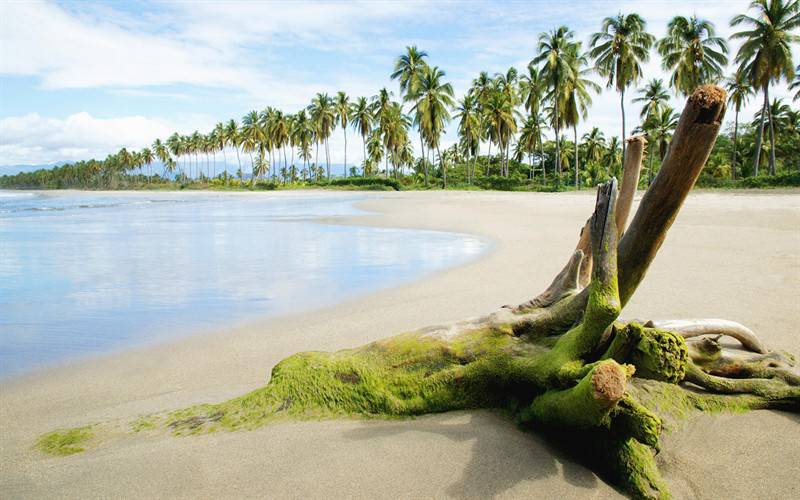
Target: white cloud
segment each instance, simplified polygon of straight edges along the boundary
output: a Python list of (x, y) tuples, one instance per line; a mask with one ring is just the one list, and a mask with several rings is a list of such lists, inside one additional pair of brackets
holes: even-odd
[[(345, 90), (352, 96), (373, 94), (382, 86), (397, 90), (388, 77), (393, 59), (408, 44), (416, 44), (431, 53), (430, 62), (442, 67), (460, 95), (482, 69), (492, 74), (513, 65), (522, 70), (534, 54), (539, 33), (565, 23), (576, 30), (576, 38), (585, 42), (605, 16), (637, 10), (649, 21), (648, 30), (660, 38), (671, 16), (696, 14), (714, 22), (721, 37), (733, 32), (727, 23), (734, 13), (746, 11), (747, 0), (711, 0), (702, 4), (655, 0), (645, 2), (558, 4), (554, 2), (392, 2), (375, 0), (358, 2), (191, 2), (144, 4), (138, 13), (123, 12), (121, 4), (72, 3), (64, 4), (21, 2), (0, 4), (0, 74), (36, 76), (44, 89), (105, 89), (111, 94), (143, 99), (165, 97), (189, 103), (197, 115), (175, 115), (168, 118), (126, 116), (102, 120), (80, 112), (64, 118), (46, 118), (36, 114), (2, 119), (0, 161), (5, 164), (102, 157), (122, 146), (140, 147), (174, 131), (208, 130), (216, 121), (240, 116), (244, 110), (275, 106), (292, 113), (306, 104), (315, 93)], [(579, 125), (580, 134), (597, 125), (609, 136), (620, 134), (619, 95), (606, 89), (595, 98), (588, 121)], [(210, 117), (205, 114), (204, 101), (219, 96), (230, 115)], [(306, 51), (323, 52), (333, 64), (322, 70), (303, 57)], [(637, 124), (639, 109), (629, 101), (636, 94), (633, 88), (627, 94), (628, 132)], [(646, 78), (666, 78), (656, 54), (645, 67)], [(349, 159), (361, 159), (360, 139), (350, 131)], [(344, 148), (339, 130), (330, 141), (334, 160), (338, 162)], [(739, 118), (749, 120), (761, 102), (754, 98)], [(442, 142), (446, 145), (455, 141), (455, 124), (451, 124)], [(788, 96), (785, 83), (770, 92), (776, 98)], [(672, 105), (680, 110), (684, 99), (675, 98)], [(412, 143), (418, 147), (417, 135), (412, 133)]]
[(173, 125), (140, 116), (132, 116), (106, 119), (96, 118), (84, 112), (71, 115), (64, 119), (46, 118), (34, 113), (17, 117), (0, 118), (0, 162), (5, 165), (49, 163), (56, 161), (92, 158), (103, 158), (110, 152), (125, 147), (137, 149), (149, 145), (155, 137), (165, 137), (173, 131)]

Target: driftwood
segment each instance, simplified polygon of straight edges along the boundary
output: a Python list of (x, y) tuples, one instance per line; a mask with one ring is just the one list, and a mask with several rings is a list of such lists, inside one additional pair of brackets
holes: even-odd
[[(637, 186), (645, 140), (639, 136), (629, 139), (621, 187), (615, 179), (599, 187), (594, 212), (583, 228), (575, 253), (545, 292), (523, 304), (503, 307), (483, 317), (406, 333), (350, 350), (333, 353), (310, 352), (293, 355), (274, 367), (270, 382), (259, 390), (220, 404), (197, 406), (161, 417), (174, 433), (194, 433), (206, 430), (251, 428), (280, 417), (301, 418), (344, 415), (397, 416), (473, 408), (503, 408), (524, 427), (544, 433), (576, 452), (576, 456), (633, 498), (660, 498), (669, 496), (654, 459), (664, 427), (689, 412), (775, 408), (800, 411), (800, 383), (790, 356), (769, 351), (750, 329), (736, 323), (717, 320), (622, 322), (618, 316), (645, 275), (714, 145), (725, 112), (726, 92), (715, 86), (702, 86), (689, 97), (662, 168), (641, 201), (629, 227), (625, 226)], [(722, 334), (739, 340), (745, 350), (727, 352), (717, 340)]]

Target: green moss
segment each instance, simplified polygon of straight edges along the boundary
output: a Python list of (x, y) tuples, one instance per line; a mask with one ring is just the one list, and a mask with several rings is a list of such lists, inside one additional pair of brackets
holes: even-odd
[(524, 377), (520, 366), (514, 366), (512, 360), (520, 341), (511, 335), (509, 328), (499, 327), (466, 331), (446, 341), (435, 336), (417, 332), (409, 333), (372, 343), (360, 348), (333, 353), (311, 352), (297, 354), (283, 360), (273, 368), (270, 384), (248, 394), (217, 405), (201, 405), (170, 414), (166, 420), (175, 434), (190, 434), (221, 429), (253, 428), (273, 420), (289, 417), (302, 419), (353, 415), (393, 417), (468, 408), (499, 406), (509, 387)]
[(132, 432), (137, 433), (143, 431), (155, 429), (157, 426), (158, 418), (155, 416), (142, 416), (130, 424), (131, 430)]
[(651, 328), (644, 328), (636, 324), (630, 324), (629, 328), (640, 330), (638, 334), (639, 339), (624, 361), (635, 365), (637, 369), (637, 377), (646, 378), (675, 383), (680, 382), (685, 377), (688, 360), (688, 351), (684, 339), (678, 335), (668, 331)]
[(43, 435), (37, 440), (35, 447), (41, 451), (48, 454), (58, 456), (66, 456), (84, 451), (87, 443), (94, 435), (92, 430), (92, 426), (85, 426), (71, 429), (63, 429), (50, 432)]

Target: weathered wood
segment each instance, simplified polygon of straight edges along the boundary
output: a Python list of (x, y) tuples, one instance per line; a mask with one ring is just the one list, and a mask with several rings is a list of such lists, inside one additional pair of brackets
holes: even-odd
[(619, 243), (619, 287), (623, 305), (627, 303), (642, 280), (650, 264), (655, 257), (690, 190), (694, 185), (713, 147), (726, 110), (726, 92), (720, 88), (709, 84), (700, 87), (688, 98), (661, 169), (643, 198), (629, 227)]

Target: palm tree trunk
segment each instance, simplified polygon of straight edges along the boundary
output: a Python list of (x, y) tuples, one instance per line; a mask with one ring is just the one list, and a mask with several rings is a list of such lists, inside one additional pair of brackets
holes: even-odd
[(420, 129), (420, 135), (421, 155), (422, 161), (426, 187), (429, 185), (427, 160), (425, 155), (425, 151), (423, 139), (422, 134)]
[(437, 145), (436, 149), (437, 155), (439, 156), (440, 166), (441, 170), (442, 168), (443, 176), (443, 189), (447, 189), (447, 173), (445, 164), (441, 155), (440, 150), (438, 144)]
[(735, 110), (735, 118), (733, 140), (733, 156), (731, 170), (732, 179), (735, 180), (736, 178), (737, 152), (738, 123), (739, 106), (737, 106)]
[(329, 181), (331, 179), (330, 162), (329, 145), (328, 140), (329, 139), (325, 138), (325, 149), (326, 159), (327, 177)]
[(239, 170), (241, 170), (241, 164), (239, 150), (238, 146), (234, 146), (235, 148), (236, 153), (237, 157), (237, 161)]
[(773, 117), (771, 112), (772, 110), (768, 108), (769, 112), (768, 118), (769, 122), (770, 153), (769, 160), (769, 172), (771, 176), (776, 176), (775, 151), (775, 140), (774, 123)]
[(761, 153), (761, 145), (763, 138), (764, 126), (764, 122), (768, 106), (768, 85), (765, 85), (763, 90), (764, 94), (764, 101), (761, 114), (758, 134), (756, 135), (755, 150), (754, 176), (758, 176)]
[(538, 136), (539, 140), (540, 156), (540, 161), (542, 169), (542, 181), (544, 185), (546, 182), (546, 177), (545, 158), (543, 146), (543, 139), (541, 129), (539, 129)]
[(620, 91), (621, 97), (620, 101), (622, 120), (622, 135), (620, 139), (622, 144), (622, 154), (621, 165), (624, 165), (626, 152), (626, 127), (625, 116), (624, 97), (625, 93), (624, 88)]
[(362, 135), (363, 154), (362, 175), (362, 176), (366, 177), (367, 156), (366, 145), (366, 136)]
[(347, 136), (346, 129), (347, 128), (343, 127), (344, 143), (344, 178), (347, 178)]
[(315, 144), (315, 155), (314, 172), (314, 176), (315, 180), (319, 180), (316, 177), (316, 169), (318, 165), (318, 159), (319, 145), (319, 141), (317, 140)]
[(579, 186), (578, 178), (579, 172), (579, 153), (578, 144), (577, 131), (576, 124), (573, 124), (574, 140), (574, 152), (575, 150), (574, 167), (575, 171), (574, 174), (575, 178), (574, 179), (574, 184), (577, 189)]
[(489, 142), (487, 156), (487, 165), (485, 175), (489, 175), (490, 164), (491, 160), (491, 149), (492, 141), (490, 138)]

